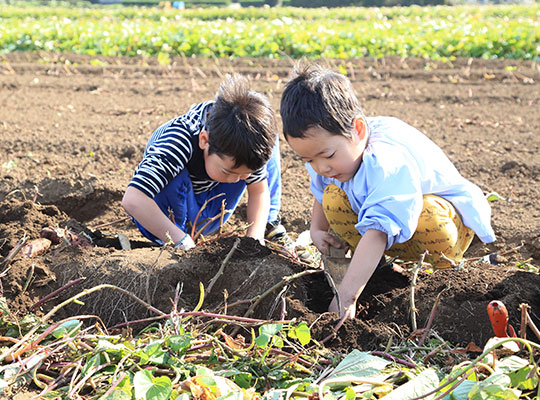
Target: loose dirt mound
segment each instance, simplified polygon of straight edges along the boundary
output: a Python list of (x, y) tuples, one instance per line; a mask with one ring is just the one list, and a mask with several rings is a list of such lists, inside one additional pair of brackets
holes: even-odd
[[(103, 284), (110, 284), (125, 290), (161, 311), (170, 312), (173, 300), (177, 299), (176, 309), (194, 310), (202, 293), (199, 283), (203, 283), (204, 299), (204, 308), (215, 312), (227, 310), (238, 316), (246, 313), (249, 307), (257, 301), (258, 297), (279, 283), (282, 279), (299, 271), (299, 266), (277, 254), (250, 238), (238, 238), (238, 244), (232, 237), (204, 243), (191, 252), (173, 251), (170, 247), (161, 248), (156, 246), (135, 248), (131, 250), (119, 250), (120, 244), (117, 238), (104, 236), (100, 231), (92, 231), (73, 220), (53, 206), (43, 207), (29, 201), (7, 200), (1, 204), (7, 212), (2, 223), (5, 228), (2, 233), (8, 237), (21, 237), (20, 222), (33, 221), (26, 225), (26, 232), (31, 239), (39, 237), (43, 227), (58, 227), (76, 235), (86, 237), (96, 245), (89, 247), (65, 243), (53, 244), (46, 254), (28, 258), (21, 256), (23, 251), (16, 255), (7, 276), (6, 294), (18, 304), (19, 311), (26, 312), (42, 297), (77, 280), (84, 279), (61, 293), (51, 303), (56, 304), (87, 289)], [(107, 326), (143, 318), (150, 312), (148, 308), (138, 303), (124, 293), (105, 288), (83, 298), (84, 305), (71, 304), (61, 312), (66, 315), (91, 314), (99, 316)], [(269, 293), (255, 308), (253, 314), (259, 318), (270, 319), (275, 315), (275, 294)], [(288, 292), (304, 302), (306, 295), (303, 287), (293, 282)], [(31, 280), (30, 290), (23, 290)], [(9, 248), (15, 247), (16, 243), (9, 243)]]
[[(16, 258), (11, 264), (4, 287), (5, 293), (21, 313), (26, 311), (43, 296), (80, 278), (84, 279), (38, 309), (44, 311), (82, 291), (106, 283), (125, 290), (165, 313), (170, 312), (176, 299), (176, 309), (193, 310), (201, 298), (200, 282), (207, 288), (215, 280), (211, 292), (204, 297), (203, 310), (264, 319), (296, 318), (307, 321), (312, 327), (314, 338), (321, 340), (330, 335), (338, 319), (336, 314), (325, 313), (333, 294), (322, 272), (285, 283), (283, 279), (303, 270), (301, 266), (248, 238), (238, 239), (231, 237), (208, 242), (189, 252), (174, 252), (169, 248), (136, 248), (132, 250), (118, 250), (116, 238), (105, 238), (101, 232), (88, 230), (73, 220), (64, 220), (65, 215), (52, 206), (40, 206), (29, 201), (5, 200), (2, 204), (3, 209), (8, 210), (2, 223), (7, 229), (2, 234), (15, 237), (19, 229), (17, 221), (32, 221), (33, 229), (25, 231), (32, 237), (38, 237), (42, 227), (51, 226), (65, 227), (76, 234), (84, 233), (96, 243), (106, 247), (85, 247), (63, 243), (53, 245), (45, 255), (31, 258)], [(471, 264), (464, 271), (446, 270), (433, 273), (420, 273), (415, 295), (419, 327), (425, 326), (437, 294), (444, 290), (443, 299), (437, 311), (434, 328), (442, 337), (454, 343), (484, 343), (493, 333), (486, 312), (486, 305), (493, 299), (502, 300), (507, 306), (514, 324), (519, 321), (518, 308), (523, 301), (536, 310), (540, 309), (540, 275), (481, 264)], [(359, 300), (358, 318), (345, 324), (329, 345), (333, 347), (348, 350), (355, 348), (372, 349), (384, 344), (393, 336), (402, 338), (410, 334), (410, 271), (399, 272), (384, 267), (373, 276)], [(145, 318), (155, 314), (126, 294), (107, 288), (84, 297), (82, 305), (71, 304), (62, 310), (57, 316), (90, 314), (99, 316), (107, 326)], [(223, 264), (223, 275), (216, 275)], [(247, 313), (252, 305), (256, 305), (252, 313)], [(259, 304), (258, 298), (266, 294)], [(29, 286), (29, 279), (35, 279)]]
[[(43, 227), (68, 228), (90, 236), (98, 246), (90, 248), (54, 244), (44, 255), (10, 261), (0, 283), (13, 311), (23, 313), (50, 292), (79, 277), (87, 278), (42, 306), (45, 312), (62, 299), (98, 284), (112, 283), (123, 287), (164, 312), (170, 312), (178, 283), (183, 284), (178, 306), (193, 310), (199, 299), (199, 281), (206, 287), (233, 246), (235, 237), (211, 242), (185, 255), (154, 247), (137, 232), (119, 203), (151, 132), (161, 123), (186, 111), (191, 104), (213, 98), (224, 73), (235, 71), (251, 76), (254, 88), (268, 95), (276, 111), (290, 65), (287, 60), (221, 60), (217, 63), (204, 59), (177, 59), (168, 68), (144, 58), (116, 59), (100, 57), (100, 66), (91, 65), (92, 57), (64, 54), (17, 54), (1, 55), (0, 78), (0, 264), (23, 237), (37, 239)], [(492, 334), (484, 307), (494, 298), (506, 302), (514, 326), (518, 325), (518, 303), (527, 302), (532, 308), (533, 320), (540, 321), (539, 275), (518, 269), (516, 264), (540, 265), (540, 158), (540, 113), (538, 91), (540, 76), (536, 65), (520, 61), (460, 60), (445, 64), (413, 59), (390, 58), (328, 61), (331, 67), (346, 69), (367, 115), (394, 115), (421, 129), (445, 150), (462, 174), (488, 192), (497, 192), (503, 199), (493, 203), (493, 224), (498, 240), (491, 245), (473, 242), (464, 271), (440, 271), (431, 275), (421, 273), (416, 291), (419, 327), (423, 327), (438, 293), (448, 285), (436, 314), (434, 328), (444, 338), (463, 345), (472, 340), (481, 345)], [(373, 349), (391, 336), (409, 334), (409, 314), (410, 272), (377, 271), (359, 300), (358, 319), (347, 322), (330, 345), (335, 347)], [(220, 308), (226, 288), (228, 305), (255, 297), (282, 279), (299, 271), (300, 266), (244, 238), (226, 266), (225, 271), (203, 303), (206, 310)], [(325, 314), (332, 294), (321, 273), (299, 279), (284, 293), (286, 318), (297, 318), (311, 322), (315, 338), (326, 338), (337, 321), (337, 315)], [(281, 144), (283, 176), (282, 219), (293, 237), (308, 228), (312, 199), (305, 167), (283, 140)], [(71, 305), (64, 313), (97, 313), (110, 324), (148, 316), (148, 310), (118, 292), (102, 291), (84, 298), (85, 306)], [(252, 316), (279, 318), (283, 311), (279, 288), (263, 301)], [(497, 266), (473, 263), (474, 259), (496, 252), (507, 257)], [(128, 235), (134, 251), (121, 250), (116, 234)], [(243, 315), (249, 306), (245, 303), (228, 308), (227, 312)], [(229, 226), (232, 230), (238, 223), (238, 217), (232, 217)], [(246, 213), (243, 204), (236, 216)]]

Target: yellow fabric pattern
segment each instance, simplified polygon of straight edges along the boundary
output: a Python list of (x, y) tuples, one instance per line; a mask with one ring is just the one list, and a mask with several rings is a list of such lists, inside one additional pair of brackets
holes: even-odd
[[(386, 251), (385, 254), (406, 261), (418, 261), (426, 249), (429, 253), (424, 260), (436, 268), (447, 268), (452, 265), (441, 257), (441, 255), (457, 263), (463, 259), (463, 255), (470, 245), (474, 236), (474, 232), (463, 224), (461, 218), (451, 203), (443, 198), (433, 195), (425, 195), (423, 209), (419, 218), (417, 229), (411, 239), (404, 243), (396, 244)], [(353, 249), (356, 248), (361, 236), (354, 226), (358, 221), (358, 216), (353, 210), (344, 191), (335, 185), (328, 185), (324, 190), (322, 206), (326, 217), (333, 231)]]

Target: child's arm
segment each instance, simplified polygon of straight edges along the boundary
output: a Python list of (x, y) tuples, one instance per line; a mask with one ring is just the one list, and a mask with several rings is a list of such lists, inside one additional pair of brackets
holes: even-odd
[(247, 236), (252, 237), (258, 240), (263, 240), (270, 207), (270, 193), (267, 180), (266, 179), (259, 182), (247, 185), (248, 198), (247, 205), (247, 221), (250, 225), (247, 232)]
[(310, 235), (314, 245), (325, 255), (330, 255), (330, 246), (338, 248), (341, 248), (345, 245), (339, 240), (328, 232), (329, 228), (329, 224), (324, 213), (322, 206), (317, 200), (314, 200), (312, 211), (312, 219), (310, 229)]
[(360, 241), (354, 253), (346, 273), (338, 289), (339, 296), (342, 309), (338, 309), (337, 299), (334, 297), (329, 307), (329, 311), (334, 312), (339, 312), (341, 317), (354, 318), (356, 311), (356, 302), (376, 268), (384, 252), (387, 242), (387, 235), (381, 231), (370, 229), (365, 232)]
[(126, 211), (138, 221), (141, 225), (155, 236), (164, 242), (168, 240), (167, 233), (174, 243), (178, 243), (187, 235), (175, 225), (160, 209), (153, 199), (135, 187), (129, 186), (126, 191), (122, 200), (122, 204)]

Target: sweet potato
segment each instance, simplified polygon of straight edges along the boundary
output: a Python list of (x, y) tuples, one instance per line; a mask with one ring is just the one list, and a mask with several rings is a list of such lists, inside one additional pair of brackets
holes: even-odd
[(30, 241), (21, 249), (20, 254), (23, 257), (34, 257), (42, 254), (46, 252), (50, 248), (51, 244), (51, 240), (44, 238), (40, 238), (38, 239), (34, 239)]
[[(487, 310), (493, 330), (496, 336), (501, 338), (510, 337), (517, 337), (514, 329), (509, 323), (508, 312), (504, 304), (500, 301), (495, 300), (488, 303)], [(508, 330), (510, 333), (509, 335)]]

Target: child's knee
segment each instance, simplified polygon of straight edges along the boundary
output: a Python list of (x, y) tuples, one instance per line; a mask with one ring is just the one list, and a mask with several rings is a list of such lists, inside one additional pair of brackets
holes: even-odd
[(452, 240), (457, 240), (458, 230), (458, 226), (461, 222), (461, 219), (452, 204), (446, 200), (440, 197), (431, 195), (424, 196), (423, 208), (419, 218), (416, 233), (424, 233), (428, 236), (435, 238), (447, 237)]
[(441, 263), (441, 257), (457, 262), (461, 261), (464, 253), (470, 245), (474, 233), (467, 227), (463, 223), (460, 216), (450, 202), (440, 197), (432, 195), (426, 195), (424, 198), (424, 206), (418, 222), (418, 226), (416, 232), (410, 240), (415, 243), (417, 248), (427, 250), (431, 254), (427, 257), (435, 267), (443, 267), (450, 265), (447, 263)]

